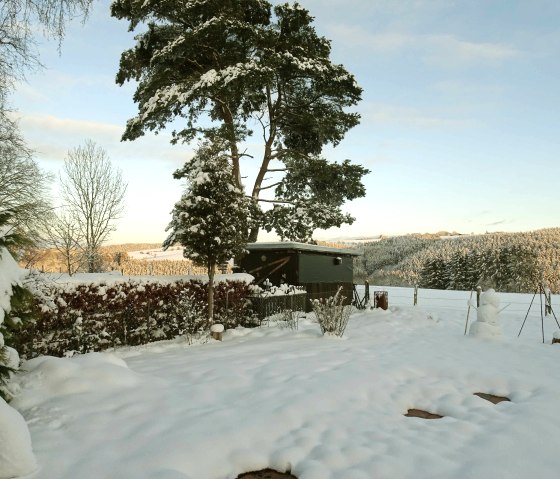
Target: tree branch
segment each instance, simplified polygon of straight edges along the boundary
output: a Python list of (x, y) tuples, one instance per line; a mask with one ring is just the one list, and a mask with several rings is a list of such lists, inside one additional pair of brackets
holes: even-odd
[(263, 187), (259, 187), (258, 189), (259, 193), (260, 191), (272, 188), (281, 184), (282, 183), (281, 181), (270, 185), (268, 185)]

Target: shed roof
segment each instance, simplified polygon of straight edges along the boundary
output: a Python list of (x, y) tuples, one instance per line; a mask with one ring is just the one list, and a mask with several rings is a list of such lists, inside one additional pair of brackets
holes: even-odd
[(265, 251), (306, 251), (316, 253), (334, 254), (344, 256), (361, 256), (363, 252), (349, 248), (336, 248), (296, 242), (261, 242), (257, 243), (249, 243), (246, 247), (250, 252)]

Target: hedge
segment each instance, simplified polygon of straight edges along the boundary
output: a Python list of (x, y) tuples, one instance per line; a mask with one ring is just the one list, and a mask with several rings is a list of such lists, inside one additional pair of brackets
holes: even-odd
[[(11, 344), (24, 360), (41, 355), (49, 355), (61, 357), (81, 353), (99, 351), (118, 346), (133, 346), (159, 340), (171, 339), (184, 335), (190, 336), (208, 328), (206, 317), (206, 284), (197, 280), (169, 282), (137, 282), (130, 280), (114, 284), (67, 284), (62, 287), (48, 282), (42, 285), (40, 294), (36, 295), (33, 306), (34, 319), (23, 323), (11, 339)], [(215, 303), (214, 322), (222, 323), (227, 328), (256, 325), (248, 298), (250, 286), (241, 281), (226, 281), (215, 284)]]

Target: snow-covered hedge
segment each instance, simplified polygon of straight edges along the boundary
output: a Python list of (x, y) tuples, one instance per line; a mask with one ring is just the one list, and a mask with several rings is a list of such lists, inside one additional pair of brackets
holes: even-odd
[[(193, 332), (192, 328), (201, 328), (200, 322), (192, 323), (192, 316), (181, 309), (185, 297), (189, 297), (191, 304), (204, 305), (206, 300), (206, 284), (198, 280), (167, 282), (143, 282), (128, 280), (122, 282), (90, 284), (66, 284), (62, 286), (50, 283), (44, 284), (36, 300), (36, 320), (23, 325), (14, 339), (15, 346), (22, 357), (27, 359), (40, 355), (62, 356), (103, 350), (122, 345), (139, 345), (158, 340), (169, 339)], [(240, 325), (251, 325), (253, 317), (248, 299), (249, 287), (244, 281), (224, 281), (216, 284), (214, 321), (219, 322), (230, 328)]]

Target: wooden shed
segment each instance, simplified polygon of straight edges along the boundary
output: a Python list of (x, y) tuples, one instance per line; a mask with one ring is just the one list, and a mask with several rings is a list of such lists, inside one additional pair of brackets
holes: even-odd
[(352, 301), (353, 293), (353, 258), (362, 254), (354, 249), (343, 249), (292, 242), (275, 242), (273, 243), (252, 243), (247, 246), (248, 253), (240, 261), (236, 270), (248, 273), (255, 277), (255, 284), (261, 286), (267, 280), (274, 285), (286, 284), (305, 287), (307, 294), (307, 311), (311, 310), (309, 299), (325, 298), (334, 295), (341, 285), (348, 304)]

